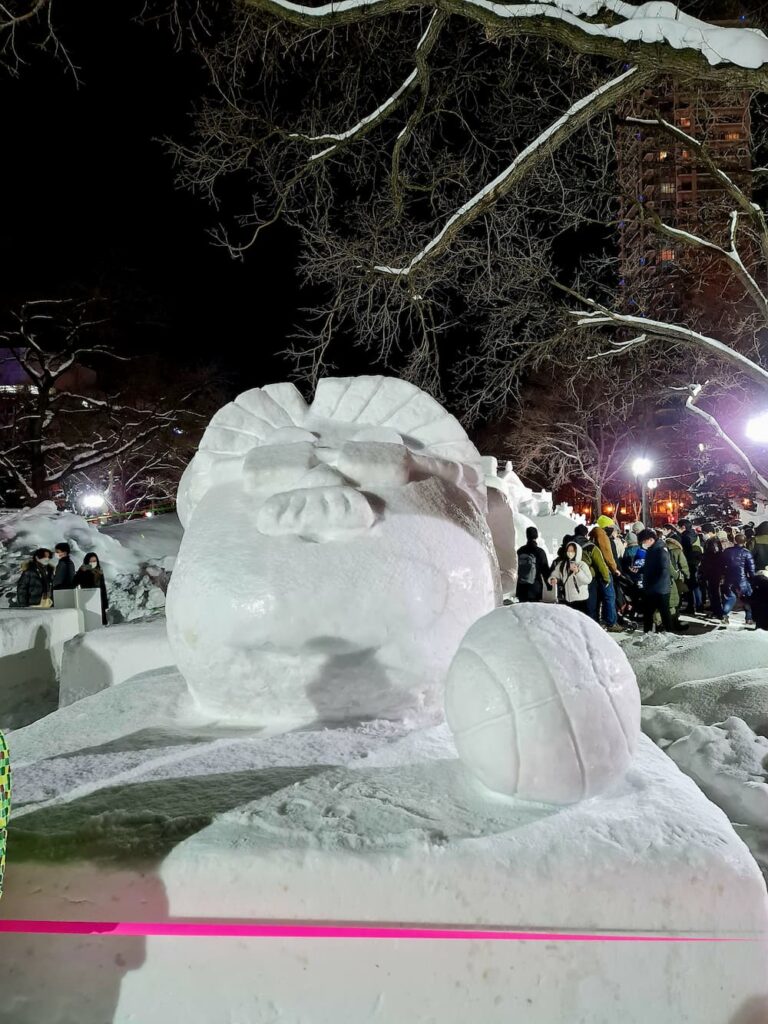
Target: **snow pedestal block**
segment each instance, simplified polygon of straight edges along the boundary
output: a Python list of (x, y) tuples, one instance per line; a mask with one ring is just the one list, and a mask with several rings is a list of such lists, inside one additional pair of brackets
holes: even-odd
[(107, 629), (95, 629), (71, 640), (64, 648), (59, 691), (59, 706), (63, 707), (112, 686), (118, 685), (139, 674), (173, 665), (173, 658), (167, 638), (165, 617), (159, 617), (134, 623), (119, 624)]
[[(651, 741), (641, 736), (633, 764), (613, 790), (563, 809), (486, 793), (461, 767), (447, 725), (409, 733), (396, 722), (274, 735), (242, 730), (222, 738), (220, 724), (183, 739), (193, 727), (183, 682), (172, 672), (127, 682), (79, 702), (11, 736), (20, 814), (12, 824), (3, 917), (81, 920), (212, 920), (392, 924), (627, 935), (745, 937), (751, 941), (724, 944), (461, 940), (233, 939), (85, 936), (0, 936), (0, 974), (5, 1010), (16, 1024), (155, 1024), (180, 1017), (190, 1024), (355, 1024), (368, 1020), (394, 1024), (526, 1023), (643, 1024), (760, 1024), (768, 1003), (768, 906), (760, 871), (725, 818)], [(47, 840), (45, 862), (28, 841), (35, 831)], [(163, 844), (151, 831), (161, 825)]]
[(82, 631), (82, 618), (75, 607), (51, 609), (0, 609), (0, 729), (6, 730), (23, 726), (55, 710), (58, 698), (58, 684), (65, 644)]

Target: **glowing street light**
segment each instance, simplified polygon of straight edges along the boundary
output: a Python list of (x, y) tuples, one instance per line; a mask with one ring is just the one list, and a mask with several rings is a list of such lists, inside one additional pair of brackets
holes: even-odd
[(649, 490), (653, 490), (657, 488), (659, 482), (657, 478), (652, 478), (647, 481), (647, 486)]
[(104, 495), (97, 493), (89, 493), (84, 496), (83, 500), (83, 504), (86, 509), (94, 511), (97, 511), (105, 507), (106, 500)]
[(768, 444), (768, 411), (748, 419), (746, 427), (746, 436), (753, 441), (762, 444)]
[[(642, 521), (645, 527), (648, 525), (648, 488), (651, 484), (648, 480), (648, 475), (652, 468), (652, 464), (651, 460), (643, 456), (635, 459), (632, 464), (632, 471), (636, 478), (640, 480), (641, 484), (642, 508)], [(654, 480), (654, 487), (658, 482)]]

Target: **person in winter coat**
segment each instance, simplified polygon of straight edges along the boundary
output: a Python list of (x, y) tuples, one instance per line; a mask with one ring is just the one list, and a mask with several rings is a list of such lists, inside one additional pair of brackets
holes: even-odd
[(715, 536), (711, 536), (704, 542), (704, 549), (699, 569), (699, 576), (701, 581), (706, 587), (710, 604), (710, 614), (717, 619), (723, 619), (721, 588), (724, 572), (724, 555), (721, 543)]
[(701, 541), (699, 536), (693, 528), (689, 520), (681, 520), (678, 525), (681, 531), (680, 538), (689, 571), (687, 583), (688, 587), (688, 600), (687, 609), (690, 614), (694, 614), (702, 608), (702, 596), (698, 581), (698, 569), (703, 552)]
[(11, 785), (10, 762), (8, 749), (3, 735), (0, 731), (0, 896), (2, 895), (3, 879), (4, 874), (7, 827), (10, 814)]
[(723, 603), (723, 616), (724, 622), (728, 622), (730, 613), (736, 604), (737, 599), (741, 598), (745, 611), (745, 620), (747, 624), (751, 624), (753, 620), (750, 599), (752, 595), (752, 581), (755, 575), (755, 567), (752, 555), (746, 548), (746, 536), (741, 533), (737, 533), (734, 538), (734, 546), (724, 552), (725, 599)]
[[(543, 587), (546, 582), (547, 589), (551, 589), (548, 582), (549, 574), (549, 562), (545, 552), (538, 544), (539, 533), (535, 527), (527, 527), (526, 532), (526, 544), (517, 550), (518, 573), (516, 592), (516, 596), (519, 602), (541, 602), (543, 595)], [(104, 586), (102, 573), (102, 587)], [(107, 595), (104, 588), (103, 593)]]
[(663, 539), (653, 529), (644, 529), (638, 536), (639, 545), (647, 551), (643, 567), (643, 624), (645, 633), (650, 632), (653, 626), (654, 614), (658, 611), (664, 630), (672, 631), (674, 626), (670, 610), (670, 594), (672, 586), (669, 552)]
[(74, 589), (74, 581), (76, 572), (74, 563), (70, 556), (70, 548), (69, 544), (63, 542), (56, 545), (54, 551), (57, 561), (53, 579), (53, 589), (54, 593), (60, 590), (70, 590)]
[(31, 560), (23, 566), (22, 573), (17, 584), (17, 604), (19, 608), (46, 607), (51, 607), (53, 572), (50, 562), (52, 555), (50, 549), (40, 548), (35, 551)]
[(625, 544), (614, 524), (604, 528), (609, 539), (617, 566), (620, 566), (620, 561), (624, 554), (625, 550)]
[(756, 573), (752, 581), (752, 594), (750, 600), (753, 621), (757, 629), (768, 630), (768, 570), (761, 570)]
[(88, 552), (85, 556), (83, 564), (77, 571), (74, 578), (74, 586), (84, 589), (99, 589), (101, 593), (102, 624), (107, 626), (107, 611), (109, 604), (104, 575), (98, 556), (95, 552)]
[(768, 569), (768, 521), (763, 521), (756, 527), (753, 547), (752, 552), (757, 572)]
[(666, 524), (659, 529), (669, 552), (670, 560), (670, 570), (672, 585), (670, 592), (670, 611), (674, 619), (678, 619), (683, 595), (688, 592), (688, 581), (690, 574), (689, 567), (681, 541), (675, 536), (675, 532), (670, 524)]
[(731, 539), (727, 530), (723, 529), (717, 531), (716, 535), (721, 544), (723, 551), (730, 549), (733, 545)]
[(589, 535), (600, 551), (612, 577), (607, 584), (598, 579), (598, 594), (603, 621), (609, 631), (614, 632), (621, 632), (622, 628), (618, 625), (617, 618), (616, 595), (612, 578), (619, 575), (619, 570), (615, 560), (609, 537), (605, 531), (605, 527), (614, 525), (612, 520), (605, 515), (601, 515)]
[(563, 586), (565, 602), (571, 607), (588, 615), (589, 586), (591, 579), (591, 574), (588, 567), (583, 563), (581, 547), (573, 539), (565, 545), (564, 557), (557, 560), (553, 569), (549, 582), (553, 586), (560, 582)]
[(589, 539), (587, 525), (579, 524), (575, 530), (574, 540), (582, 548), (582, 560), (590, 570), (591, 580), (589, 586), (588, 613), (595, 622), (599, 621), (599, 585), (606, 586), (611, 582), (611, 575), (600, 550), (594, 542)]

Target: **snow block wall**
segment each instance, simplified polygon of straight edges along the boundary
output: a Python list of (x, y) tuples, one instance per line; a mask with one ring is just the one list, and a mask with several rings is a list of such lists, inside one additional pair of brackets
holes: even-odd
[(50, 713), (57, 708), (59, 679), (65, 643), (81, 631), (81, 618), (77, 608), (44, 610), (26, 609), (10, 610), (0, 608), (0, 730), (17, 729)]
[(215, 415), (182, 481), (177, 506), (186, 529), (167, 599), (169, 638), (178, 664), (201, 708), (223, 716), (285, 722), (378, 717), (427, 721), (442, 717), (442, 685), (452, 656), (470, 624), (501, 601), (499, 567), (486, 519), (487, 503), (478, 454), (457, 420), (426, 394), (404, 381), (382, 377), (323, 379), (310, 406), (290, 383), (247, 392)]

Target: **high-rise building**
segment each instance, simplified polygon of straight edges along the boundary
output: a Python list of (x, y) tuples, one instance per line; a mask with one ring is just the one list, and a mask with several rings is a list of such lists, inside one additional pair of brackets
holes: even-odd
[(620, 193), (619, 245), (620, 251), (619, 283), (626, 312), (684, 322), (708, 334), (717, 334), (745, 296), (720, 256), (659, 235), (650, 222), (654, 215), (671, 227), (695, 234), (728, 247), (730, 213), (736, 206), (714, 174), (701, 163), (692, 147), (655, 124), (629, 124), (624, 118), (635, 117), (650, 121), (660, 116), (704, 144), (719, 168), (749, 195), (751, 170), (749, 94), (744, 91), (729, 91), (683, 86), (673, 80), (662, 80), (655, 88), (646, 90), (620, 111), (617, 129), (618, 170)]

